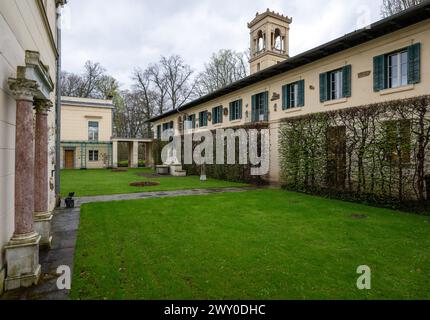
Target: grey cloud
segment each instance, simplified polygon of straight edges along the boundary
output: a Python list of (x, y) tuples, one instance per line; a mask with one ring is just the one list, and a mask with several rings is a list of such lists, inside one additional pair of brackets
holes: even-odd
[(363, 6), (370, 12), (371, 21), (378, 20), (380, 1), (366, 0), (311, 0), (307, 1), (293, 0), (286, 1), (274, 0), (185, 0), (181, 1), (161, 0), (70, 0), (66, 12), (70, 12), (70, 27), (63, 30), (63, 69), (75, 72), (79, 72), (86, 60), (101, 62), (126, 88), (131, 84), (130, 75), (135, 67), (144, 67), (158, 60), (161, 55), (179, 54), (195, 69), (200, 70), (213, 52), (225, 47), (243, 52), (249, 45), (249, 35), (246, 23), (252, 19), (257, 11), (261, 12), (268, 8), (294, 17), (291, 27), (290, 54), (294, 55), (356, 29), (359, 13), (356, 9)]

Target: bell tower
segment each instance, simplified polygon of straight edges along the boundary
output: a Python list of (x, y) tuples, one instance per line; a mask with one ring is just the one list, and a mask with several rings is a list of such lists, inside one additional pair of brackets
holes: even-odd
[(251, 75), (276, 64), (289, 58), (289, 31), (292, 20), (291, 18), (274, 12), (267, 9), (267, 11), (261, 14), (257, 13), (255, 18), (247, 25), (250, 30), (251, 41), (250, 45), (251, 51), (251, 56), (250, 63)]

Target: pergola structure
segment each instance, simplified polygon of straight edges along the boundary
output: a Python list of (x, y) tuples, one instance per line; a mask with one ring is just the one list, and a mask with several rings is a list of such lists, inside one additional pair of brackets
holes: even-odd
[(148, 167), (153, 167), (154, 165), (153, 152), (152, 154), (153, 144), (154, 139), (141, 139), (119, 138), (113, 138), (112, 141), (112, 158), (113, 168), (118, 168), (118, 143), (128, 143), (129, 165), (130, 168), (137, 168), (139, 163), (138, 154), (139, 143), (145, 144), (145, 161), (146, 159), (145, 166)]

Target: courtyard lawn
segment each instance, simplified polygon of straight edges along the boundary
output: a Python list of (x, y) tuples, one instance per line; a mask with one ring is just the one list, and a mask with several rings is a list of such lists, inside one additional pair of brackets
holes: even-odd
[[(276, 190), (260, 190), (240, 193), (89, 204), (82, 207), (71, 295), (72, 299), (430, 299), (430, 217), (420, 216)], [(372, 290), (361, 291), (356, 288), (357, 275), (356, 271), (359, 265), (368, 265), (372, 271)]]
[[(154, 171), (150, 169), (130, 169), (126, 172), (112, 172), (112, 170), (101, 169), (99, 170), (63, 170), (61, 173), (61, 196), (66, 196), (71, 192), (76, 192), (76, 197), (105, 195), (124, 194), (154, 191), (164, 191), (190, 189), (205, 189), (216, 188), (237, 187), (246, 186), (243, 184), (210, 179), (205, 182), (201, 182), (198, 176), (180, 177), (182, 178), (174, 177), (148, 178), (137, 175), (144, 173), (150, 174)], [(141, 187), (135, 187), (129, 186), (130, 183), (137, 182), (145, 182), (143, 181), (154, 182), (158, 182), (159, 186)]]

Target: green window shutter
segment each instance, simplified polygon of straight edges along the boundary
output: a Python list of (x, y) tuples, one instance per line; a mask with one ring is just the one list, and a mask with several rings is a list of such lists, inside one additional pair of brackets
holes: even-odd
[(408, 84), (416, 84), (420, 82), (420, 57), (421, 45), (422, 44), (418, 43), (408, 47)]
[(232, 121), (233, 119), (233, 103), (230, 103), (229, 106), (229, 120)]
[(217, 108), (216, 107), (212, 109), (212, 122), (213, 124), (217, 124), (218, 122)]
[(223, 107), (221, 106), (218, 107), (219, 121), (221, 123), (223, 123), (223, 116), (224, 118), (223, 111)]
[(263, 95), (264, 95), (264, 121), (268, 121), (269, 119), (269, 92), (265, 91)]
[(386, 59), (385, 55), (382, 55), (374, 57), (374, 91), (377, 92), (386, 89)]
[(344, 98), (349, 97), (351, 97), (351, 90), (352, 66), (350, 65), (348, 65), (343, 68), (343, 96)]
[(258, 96), (254, 95), (252, 97), (252, 109), (251, 113), (252, 111), (251, 119), (252, 117), (252, 122), (257, 122), (258, 120), (258, 118), (256, 112), (257, 97)]
[(324, 102), (328, 100), (328, 73), (321, 73), (320, 76), (320, 102)]
[(284, 85), (282, 88), (282, 109), (284, 110), (288, 109), (289, 98), (289, 85)]
[(302, 80), (298, 82), (298, 98), (297, 96), (298, 102), (298, 106), (300, 107), (304, 107), (305, 103), (305, 82), (306, 81)]
[(243, 102), (241, 98), (238, 103), (239, 105), (239, 119), (242, 119), (242, 110)]

